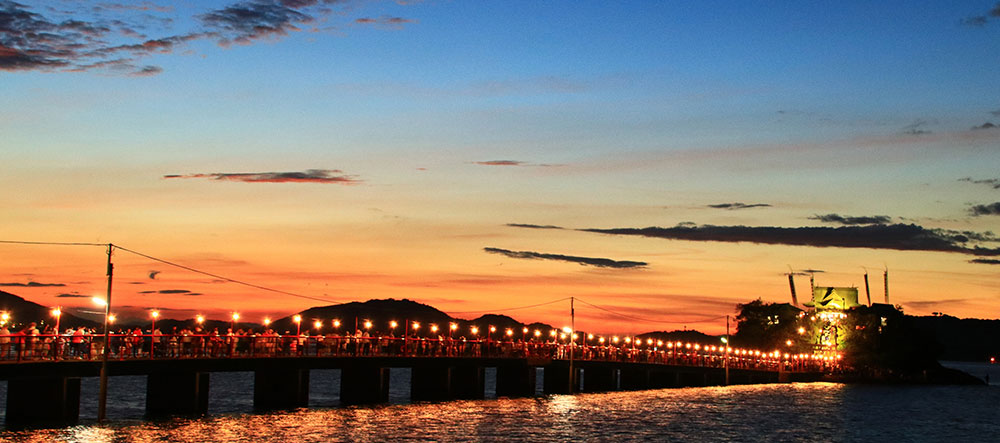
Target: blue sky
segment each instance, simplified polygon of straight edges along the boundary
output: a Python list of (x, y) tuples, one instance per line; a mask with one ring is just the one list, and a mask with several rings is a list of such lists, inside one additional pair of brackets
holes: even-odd
[[(496, 309), (496, 294), (511, 294), (514, 302), (593, 290), (592, 300), (636, 314), (667, 315), (643, 311), (650, 297), (692, 315), (750, 296), (784, 301), (786, 266), (828, 269), (830, 284), (857, 284), (859, 267), (901, 269), (900, 287), (918, 314), (949, 307), (965, 315), (996, 311), (996, 266), (960, 251), (998, 246), (989, 235), (948, 250), (843, 247), (843, 239), (816, 246), (719, 239), (700, 241), (517, 229), (508, 224), (551, 225), (575, 229), (694, 225), (800, 228), (831, 225), (817, 215), (888, 216), (891, 224), (914, 224), (931, 232), (996, 232), (998, 214), (972, 215), (972, 207), (1000, 202), (994, 183), (1000, 166), (1000, 131), (979, 125), (1000, 123), (1000, 5), (995, 2), (567, 2), (389, 1), (343, 2), (258, 0), (157, 4), (153, 2), (0, 2), (0, 186), (9, 191), (0, 201), (9, 210), (4, 230), (13, 238), (130, 242), (154, 252), (251, 277), (274, 278), (297, 290), (328, 286), (331, 300), (346, 301), (373, 296), (408, 296), (457, 310), (470, 306)], [(644, 271), (618, 271), (485, 253), (483, 248), (647, 262)], [(9, 279), (84, 281), (77, 292), (99, 282), (18, 259), (5, 269)], [(204, 311), (218, 310), (233, 298), (233, 290), (201, 290)], [(51, 304), (65, 287), (32, 287), (28, 295)], [(339, 283), (318, 263), (335, 263), (350, 283)], [(760, 204), (735, 211), (709, 207), (725, 203)], [(940, 302), (947, 287), (962, 292), (955, 303)], [(759, 294), (732, 295), (747, 286), (762, 288)], [(276, 245), (293, 252), (269, 258)], [(52, 251), (52, 263), (73, 261)]]

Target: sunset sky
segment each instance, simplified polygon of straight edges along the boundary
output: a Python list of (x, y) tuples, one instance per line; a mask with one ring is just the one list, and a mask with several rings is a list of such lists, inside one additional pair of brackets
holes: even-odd
[[(286, 293), (256, 289), (192, 272), (121, 250), (115, 252), (114, 310), (138, 315), (152, 307), (175, 319), (240, 311), (246, 319), (283, 316), (313, 306), (390, 297), (422, 301), (463, 319), (494, 311), (524, 321), (569, 322), (569, 302), (509, 310), (577, 296), (577, 327), (611, 333), (692, 328), (719, 334), (737, 302), (790, 300), (786, 273), (795, 270), (800, 301), (807, 299), (809, 269), (820, 286), (860, 286), (866, 267), (871, 275), (873, 301), (882, 302), (882, 271), (890, 270), (890, 301), (911, 314), (1000, 318), (1000, 174), (1000, 4), (995, 1), (930, 2), (849, 2), (355, 1), (289, 0), (166, 2), (0, 1), (0, 241), (112, 243), (163, 260)], [(0, 247), (0, 289), (45, 305), (93, 310), (89, 297), (105, 293), (105, 250), (99, 246), (49, 246), (2, 243)]]

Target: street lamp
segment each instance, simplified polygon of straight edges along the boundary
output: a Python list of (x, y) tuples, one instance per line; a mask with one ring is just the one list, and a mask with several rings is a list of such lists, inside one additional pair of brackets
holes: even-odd
[(159, 312), (155, 310), (153, 312), (152, 310), (150, 314), (151, 318), (151, 329), (153, 330), (157, 329), (155, 327), (155, 322), (156, 320), (159, 316)]
[(235, 333), (235, 323), (239, 320), (240, 316), (239, 313), (235, 312), (233, 312), (231, 317), (232, 319), (232, 323), (231, 330), (232, 328)]
[(57, 308), (52, 309), (51, 314), (56, 318), (55, 331), (56, 335), (59, 335), (60, 327), (59, 329), (60, 324), (61, 310), (59, 307), (55, 307)]
[(267, 328), (268, 328), (271, 322), (271, 320), (269, 317), (265, 317), (263, 321), (264, 327)]
[(390, 328), (391, 330), (391, 332), (394, 336), (395, 329), (398, 325), (397, 321), (393, 320), (392, 319), (389, 323)]
[(414, 321), (413, 323), (412, 321), (412, 328), (411, 328), (414, 332), (415, 335), (417, 335), (417, 332), (421, 326), (419, 322)]
[(472, 335), (477, 335), (479, 331), (478, 327), (476, 326), (472, 326), (470, 329)]
[(458, 326), (456, 323), (452, 322), (449, 325), (449, 340), (450, 338), (451, 340), (453, 331), (457, 330)]
[(321, 320), (317, 319), (316, 321), (315, 319), (313, 325), (315, 329), (320, 330), (323, 324)]
[(204, 323), (205, 319), (205, 317), (204, 316), (199, 314), (199, 315), (196, 316), (196, 323), (200, 326)]
[(439, 329), (439, 327), (435, 324), (431, 324), (430, 327), (431, 332), (434, 334), (436, 334)]
[(293, 316), (293, 322), (295, 322), (297, 326), (297, 336), (301, 334), (301, 323), (302, 319), (301, 315), (297, 314)]
[(339, 319), (334, 319), (332, 323), (334, 328), (339, 328), (341, 325), (341, 323)]
[(5, 312), (0, 313), (0, 325), (3, 325), (7, 323), (10, 319), (10, 315), (8, 312), (4, 311)]

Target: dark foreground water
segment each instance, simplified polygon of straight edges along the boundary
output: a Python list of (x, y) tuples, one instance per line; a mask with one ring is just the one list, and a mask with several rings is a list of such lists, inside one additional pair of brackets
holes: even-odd
[[(25, 442), (167, 442), (297, 442), (426, 440), (439, 441), (704, 441), (997, 441), (1000, 437), (1000, 387), (843, 385), (826, 383), (757, 385), (550, 396), (525, 399), (496, 399), (410, 404), (406, 390), (406, 371), (393, 371), (391, 404), (377, 407), (337, 408), (338, 371), (312, 371), (310, 409), (270, 414), (252, 414), (252, 374), (212, 374), (210, 415), (204, 418), (143, 422), (144, 377), (112, 378), (108, 424), (99, 426), (94, 423), (96, 383), (85, 380), (81, 412), (81, 425), (67, 428), (0, 432), (0, 441)], [(981, 377), (995, 368), (976, 364), (965, 369)], [(991, 383), (1000, 382), (1000, 375), (991, 377)]]

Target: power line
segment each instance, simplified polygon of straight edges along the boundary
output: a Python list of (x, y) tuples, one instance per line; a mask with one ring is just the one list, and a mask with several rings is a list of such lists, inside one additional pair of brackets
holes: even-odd
[(300, 298), (333, 303), (338, 303), (336, 301), (319, 297), (310, 296), (289, 292), (255, 284), (223, 276), (194, 268), (138, 252), (115, 244), (114, 248), (140, 256), (148, 259), (179, 268), (225, 281), (265, 291), (296, 297)]
[(0, 239), (0, 243), (5, 244), (35, 245), (42, 245), (65, 246), (95, 246), (106, 247), (110, 244), (104, 243), (72, 242), (54, 242), (32, 241), (1, 240)]
[(501, 309), (478, 310), (474, 311), (449, 311), (448, 314), (464, 314), (469, 313), (492, 312), (501, 312), (531, 308), (543, 306), (569, 300), (569, 296), (564, 298), (560, 299), (533, 305), (524, 306)]
[(654, 320), (621, 313), (593, 304), (576, 297), (576, 300), (587, 305), (623, 318), (651, 323), (675, 324), (706, 323), (713, 322), (726, 317), (725, 315), (702, 320), (689, 321), (683, 322), (658, 320)]

